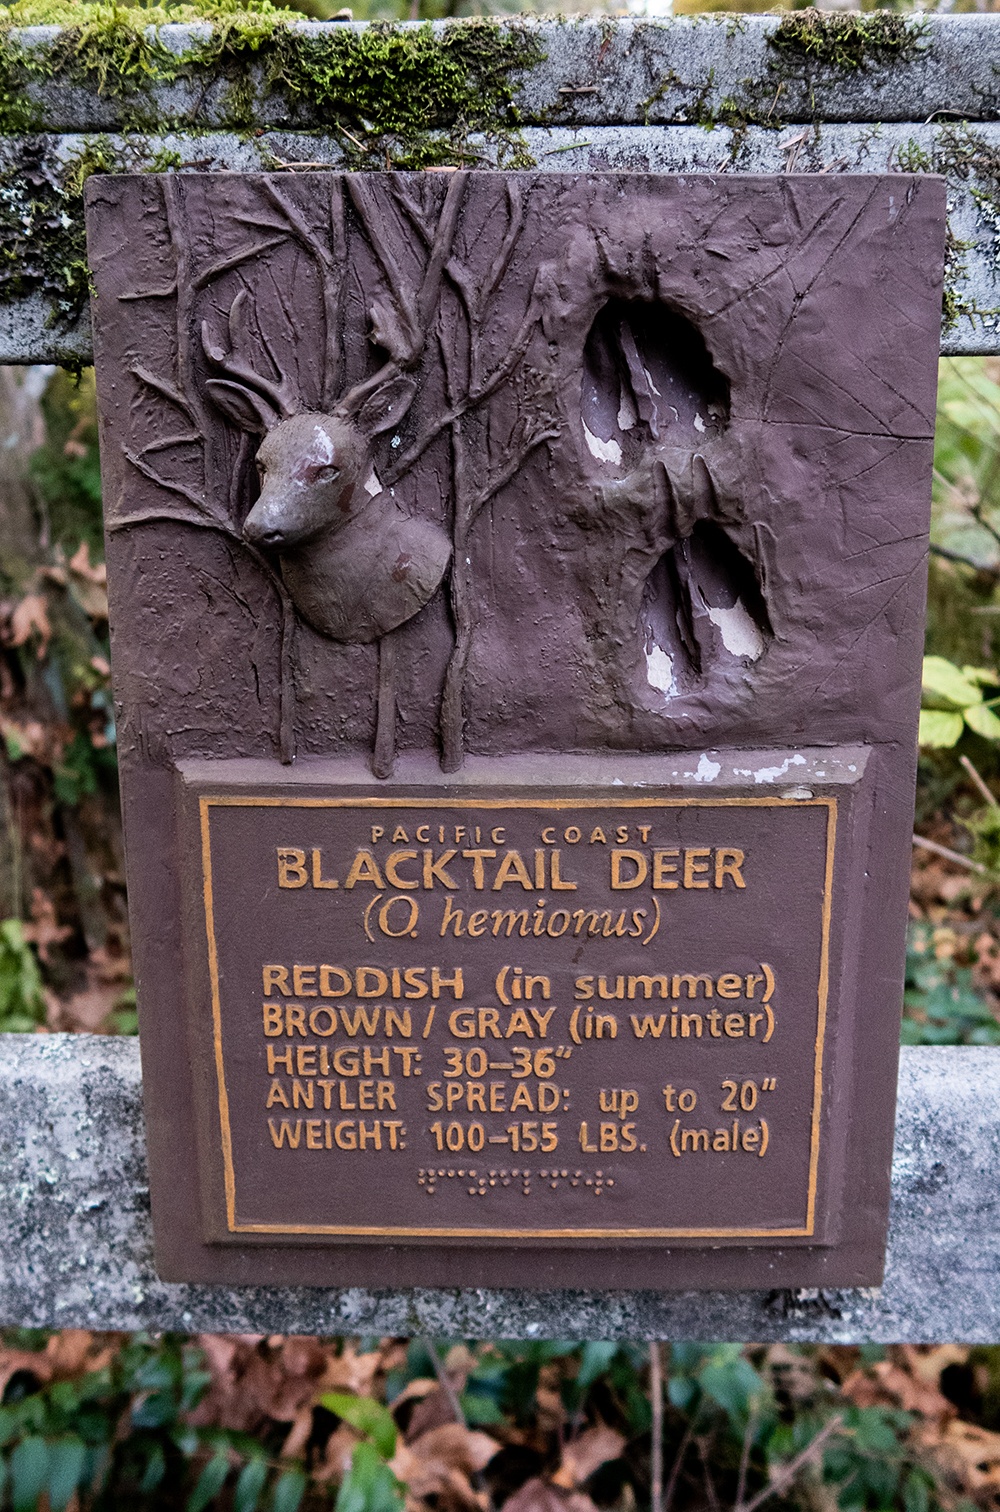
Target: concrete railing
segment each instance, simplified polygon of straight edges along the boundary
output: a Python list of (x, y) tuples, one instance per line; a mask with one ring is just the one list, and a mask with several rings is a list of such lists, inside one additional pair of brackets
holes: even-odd
[(162, 1283), (153, 1268), (137, 1041), (84, 1035), (0, 1036), (0, 1324), (158, 1330), (455, 1336), (837, 1341), (995, 1341), (1000, 1335), (1000, 1054), (990, 1049), (904, 1049), (902, 1055), (886, 1284), (877, 1291), (702, 1293), (447, 1290), (371, 1291), (360, 1288), (226, 1288)]
[[(536, 166), (543, 171), (617, 170), (722, 173), (940, 171), (949, 179), (951, 234), (942, 350), (949, 353), (1000, 351), (1000, 17), (858, 18), (856, 34), (832, 31), (844, 18), (821, 18), (819, 31), (804, 34), (801, 11), (782, 17), (716, 15), (663, 21), (435, 22), (430, 34), (399, 26), (399, 57), (371, 65), (375, 116), (395, 86), (405, 90), (406, 38), (446, 50), (478, 25), (492, 94), (466, 130), (461, 99), (449, 97), (450, 122), (422, 134), (449, 143), (451, 162)], [(5, 34), (7, 68), (22, 69), (20, 116), (8, 112), (7, 131), (20, 119), (30, 124), (30, 135), (0, 136), (0, 362), (89, 361), (90, 337), (78, 268), (73, 298), (63, 297), (64, 268), (82, 255), (79, 184), (87, 169), (294, 170), (296, 164), (375, 167), (413, 162), (406, 131), (392, 126), (393, 109), (359, 126), (349, 80), (364, 71), (366, 28), (352, 23), (301, 23), (249, 48), (214, 51), (209, 27), (168, 26), (156, 33), (159, 58), (187, 58), (180, 77), (152, 80), (141, 89), (117, 85), (113, 56), (102, 84), (99, 47), (74, 64), (73, 39), (49, 27)], [(343, 80), (339, 95), (316, 67), (335, 54)], [(35, 269), (30, 242), (39, 235), (52, 243), (46, 267)], [(10, 277), (23, 262), (25, 277)]]

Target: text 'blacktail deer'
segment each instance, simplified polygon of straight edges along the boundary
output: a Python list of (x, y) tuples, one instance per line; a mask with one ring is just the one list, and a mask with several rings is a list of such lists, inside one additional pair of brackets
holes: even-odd
[(451, 555), (450, 539), (436, 523), (408, 516), (377, 478), (370, 455), (373, 438), (402, 421), (412, 400), (416, 382), (392, 363), (353, 388), (330, 413), (300, 412), (285, 378), (276, 382), (253, 370), (240, 353), (247, 339), (246, 291), (236, 296), (228, 316), (228, 350), (203, 323), (202, 342), (207, 359), (225, 377), (211, 378), (206, 387), (220, 410), (245, 431), (263, 436), (256, 458), (262, 489), (242, 528), (247, 541), (262, 551), (278, 554), (282, 579), (300, 616), (318, 632), (341, 643), (373, 642), (415, 615), (439, 588)]

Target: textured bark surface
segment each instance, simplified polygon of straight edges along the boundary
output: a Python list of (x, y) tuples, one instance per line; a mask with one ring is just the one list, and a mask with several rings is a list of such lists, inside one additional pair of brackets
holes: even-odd
[[(290, 412), (316, 412), (407, 376), (407, 399), (367, 440), (376, 496), (452, 536), (451, 585), (394, 636), (400, 750), (443, 747), (446, 770), (470, 753), (765, 745), (779, 728), (790, 743), (819, 728), (828, 742), (909, 740), (919, 648), (925, 540), (907, 524), (930, 468), (943, 184), (923, 178), (680, 178), (491, 174), (346, 178), (305, 174), (292, 179), (184, 177), (91, 180), (91, 243), (102, 337), (105, 509), (119, 594), (114, 663), (124, 710), (119, 749), (160, 763), (192, 755), (265, 756), (286, 749), (281, 720), (293, 718), (292, 747), (300, 756), (369, 750), (375, 738), (376, 649), (338, 643), (312, 629), (285, 561), (249, 548), (241, 532), (258, 487), (252, 465), (261, 425), (245, 396), (242, 422), (231, 398), (276, 383)], [(341, 592), (318, 568), (311, 599)], [(173, 636), (150, 633), (169, 607)], [(143, 227), (124, 252), (123, 227)]]

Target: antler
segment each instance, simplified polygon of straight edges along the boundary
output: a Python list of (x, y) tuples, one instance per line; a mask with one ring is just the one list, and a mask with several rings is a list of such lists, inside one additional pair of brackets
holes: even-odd
[(366, 189), (353, 174), (345, 180), (352, 203), (383, 273), (389, 292), (389, 300), (376, 300), (371, 311), (375, 340), (390, 354), (389, 359), (378, 371), (352, 388), (339, 402), (338, 411), (350, 418), (356, 416), (369, 398), (402, 375), (411, 372), (419, 363), (438, 304), (445, 267), (451, 255), (467, 181), (467, 174), (455, 171), (450, 180), (433, 239), (428, 238), (429, 251), (419, 288), (414, 291), (404, 285), (398, 266), (387, 253), (379, 226), (374, 223)]
[(254, 370), (239, 353), (247, 331), (247, 292), (244, 288), (236, 296), (227, 316), (228, 350), (220, 342), (212, 331), (207, 320), (201, 323), (201, 345), (209, 363), (228, 376), (207, 381), (206, 388), (213, 400), (224, 413), (245, 429), (266, 432), (282, 419), (289, 418), (296, 410), (293, 390), (283, 375), (278, 383)]

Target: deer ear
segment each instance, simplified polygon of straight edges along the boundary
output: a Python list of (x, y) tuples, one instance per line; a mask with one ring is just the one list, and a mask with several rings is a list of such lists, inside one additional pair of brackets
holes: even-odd
[(227, 380), (211, 379), (206, 382), (206, 389), (218, 409), (234, 424), (241, 429), (250, 433), (264, 435), (276, 422), (278, 417), (274, 410), (259, 396), (250, 390)]
[(356, 423), (362, 432), (370, 436), (380, 435), (400, 423), (408, 410), (415, 394), (417, 385), (416, 379), (412, 375), (400, 374), (382, 385), (363, 402), (356, 417)]

